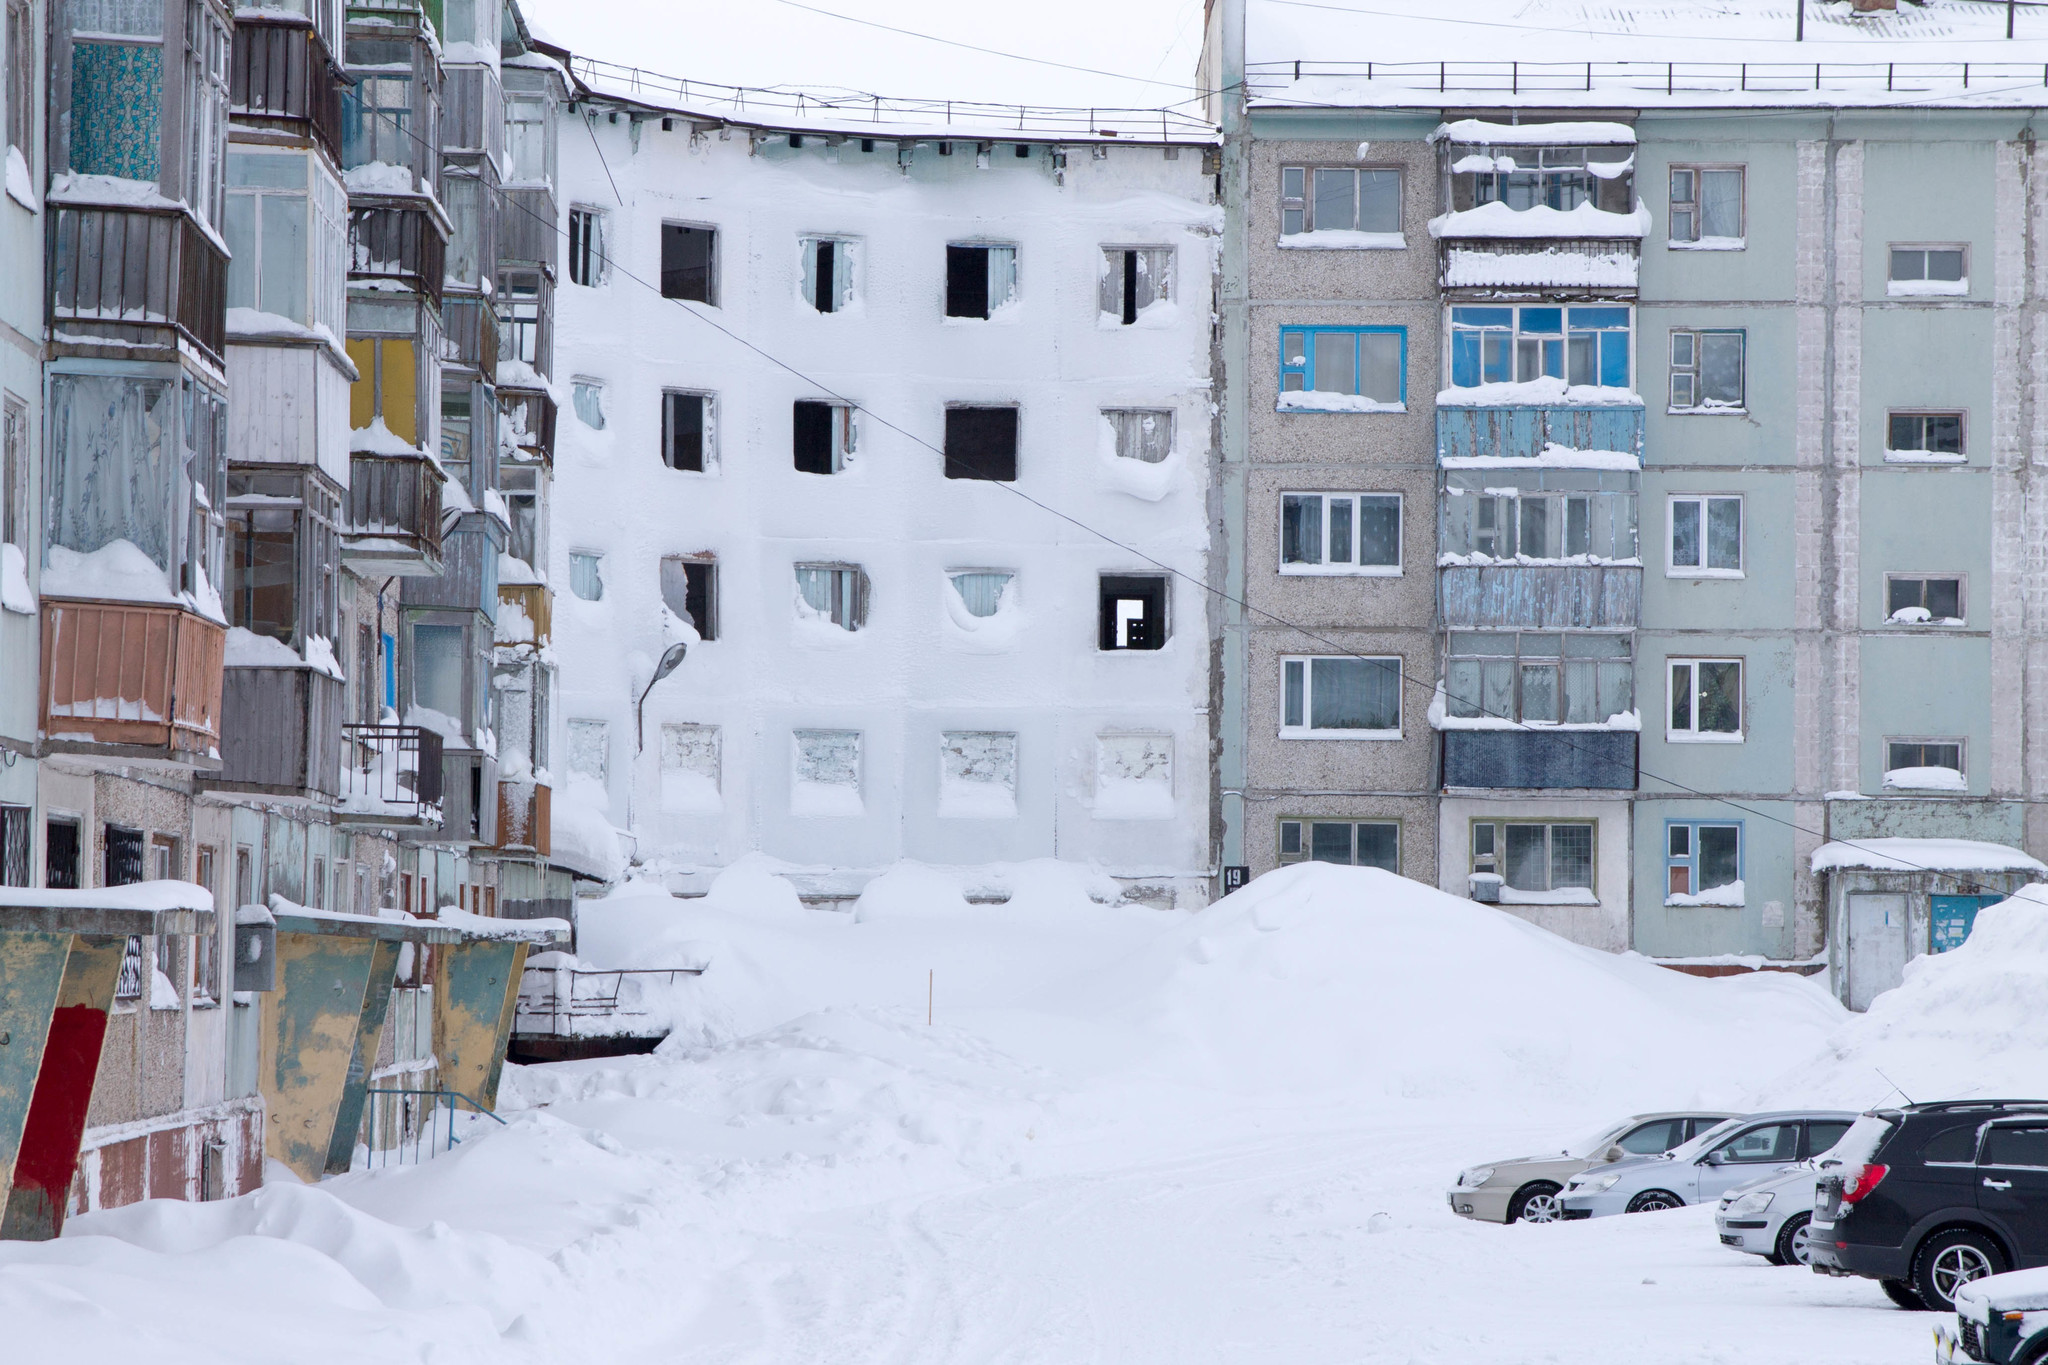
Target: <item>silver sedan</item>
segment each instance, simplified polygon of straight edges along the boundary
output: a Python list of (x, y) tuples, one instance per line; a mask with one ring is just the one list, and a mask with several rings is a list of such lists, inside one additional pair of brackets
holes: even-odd
[(1718, 1199), (1736, 1186), (1790, 1171), (1794, 1166), (1833, 1147), (1856, 1117), (1843, 1111), (1779, 1111), (1753, 1114), (1723, 1124), (1663, 1156), (1622, 1162), (1574, 1177), (1561, 1196), (1566, 1220), (1674, 1208)]
[(1809, 1159), (1790, 1171), (1742, 1184), (1722, 1196), (1716, 1211), (1716, 1227), (1721, 1245), (1762, 1257), (1777, 1265), (1809, 1265), (1807, 1248), (1812, 1211), (1823, 1162)]
[(1557, 1151), (1484, 1164), (1463, 1170), (1447, 1196), (1451, 1209), (1462, 1216), (1500, 1223), (1557, 1221), (1562, 1213), (1557, 1199), (1566, 1182), (1595, 1165), (1661, 1153), (1733, 1116), (1722, 1112), (1678, 1111), (1637, 1115), (1605, 1127)]

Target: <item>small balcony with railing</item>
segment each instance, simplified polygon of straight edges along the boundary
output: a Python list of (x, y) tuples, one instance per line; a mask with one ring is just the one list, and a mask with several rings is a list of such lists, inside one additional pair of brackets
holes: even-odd
[(443, 570), (442, 497), (446, 476), (423, 452), (383, 454), (359, 451), (352, 454), (347, 524), (342, 537), (342, 563), (364, 576), (436, 576)]
[(1467, 118), (1444, 125), (1433, 136), (1441, 153), (1443, 202), (1450, 210), (1431, 221), (1430, 230), (1438, 244), (1441, 285), (1456, 296), (1482, 298), (1545, 296), (1589, 299), (1633, 297), (1637, 288), (1641, 238), (1648, 229), (1650, 216), (1636, 202), (1633, 192), (1635, 132), (1620, 123), (1496, 124)]
[(442, 821), (444, 777), (444, 749), (441, 735), (425, 727), (394, 724), (357, 724), (343, 726), (337, 816), (349, 824), (424, 827), (437, 827)]
[(237, 123), (316, 138), (337, 160), (342, 152), (342, 102), (346, 79), (335, 56), (339, 33), (322, 33), (317, 22), (331, 12), (328, 6), (315, 3), (312, 14), (296, 14), (277, 4), (242, 11), (237, 17), (230, 69), (230, 111)]
[(351, 173), (348, 227), (348, 268), (351, 281), (376, 281), (385, 286), (396, 286), (440, 303), (445, 279), (448, 228), (445, 217), (434, 199), (422, 195), (366, 192), (358, 188), (369, 179)]
[(228, 258), (218, 244), (181, 205), (85, 203), (53, 191), (49, 208), (52, 255), (49, 315), (64, 344), (75, 347), (103, 339), (131, 358), (137, 347), (160, 347), (174, 355), (180, 337), (219, 362), (224, 356)]
[(221, 762), (221, 728), (225, 626), (177, 605), (46, 598), (41, 602), (42, 652), (40, 722), (46, 751), (165, 761), (200, 769), (217, 768)]

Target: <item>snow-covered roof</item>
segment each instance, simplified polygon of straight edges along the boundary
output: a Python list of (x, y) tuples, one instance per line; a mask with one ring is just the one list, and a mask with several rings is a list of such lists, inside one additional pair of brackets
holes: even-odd
[(1437, 0), (1382, 0), (1354, 10), (1316, 0), (1248, 0), (1246, 19), (1246, 75), (1255, 106), (1602, 109), (1683, 106), (1780, 107), (1969, 105), (1995, 107), (2048, 106), (2048, 7), (2017, 6), (2014, 39), (2006, 40), (2007, 7), (1984, 0), (1903, 0), (1896, 11), (1854, 16), (1848, 0), (1806, 0), (1804, 40), (1795, 37), (1798, 6), (1786, 0), (1643, 0), (1623, 6), (1596, 0), (1467, 0), (1454, 7)]
[(111, 888), (57, 889), (0, 887), (0, 930), (116, 934), (203, 933), (212, 924), (213, 898), (207, 889), (184, 881), (158, 880)]
[(2019, 850), (2001, 844), (1959, 839), (1883, 837), (1848, 841), (1832, 841), (1822, 845), (1812, 856), (1811, 867), (1815, 873), (1839, 869), (1910, 872), (1917, 871), (1980, 871), (2029, 872), (2048, 875), (2048, 865)]

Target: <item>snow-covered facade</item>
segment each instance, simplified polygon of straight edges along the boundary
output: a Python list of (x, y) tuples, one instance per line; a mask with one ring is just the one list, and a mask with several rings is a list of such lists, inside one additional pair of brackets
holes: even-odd
[[(574, 242), (597, 244), (560, 290), (556, 382), (563, 399), (548, 577), (558, 588), (554, 622), (561, 734), (552, 832), (559, 857), (583, 847), (593, 865), (630, 856), (683, 890), (752, 851), (812, 869), (805, 886), (819, 896), (846, 895), (898, 857), (974, 867), (1049, 856), (1096, 863), (1151, 900), (1201, 900), (1210, 884), (1211, 605), (1198, 585), (1210, 561), (1211, 296), (1222, 217), (1213, 203), (1213, 143), (1098, 134), (1070, 141), (984, 129), (782, 127), (598, 96), (563, 141), (563, 194)], [(688, 649), (675, 673), (653, 682), (655, 663), (677, 643)]]

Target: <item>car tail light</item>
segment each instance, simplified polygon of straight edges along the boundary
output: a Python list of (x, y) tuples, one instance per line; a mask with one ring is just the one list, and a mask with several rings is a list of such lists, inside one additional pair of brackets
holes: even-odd
[(1856, 1170), (1843, 1189), (1841, 1199), (1844, 1206), (1853, 1206), (1876, 1189), (1888, 1173), (1888, 1166), (1879, 1164), (1866, 1164)]

